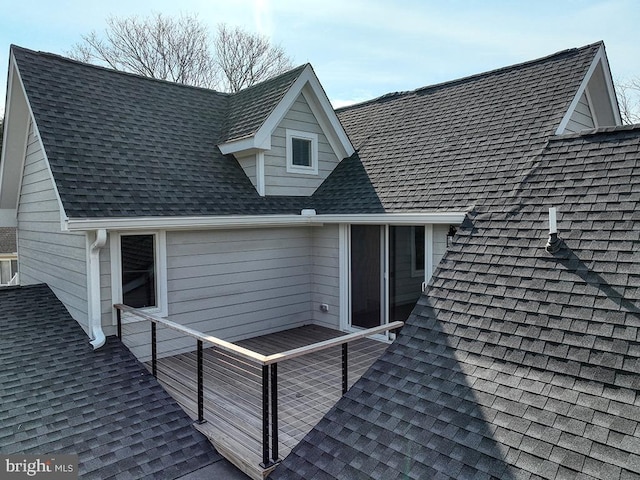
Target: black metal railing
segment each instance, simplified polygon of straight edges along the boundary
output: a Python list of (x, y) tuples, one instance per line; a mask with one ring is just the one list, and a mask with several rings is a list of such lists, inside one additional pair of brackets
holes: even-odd
[(151, 325), (151, 369), (154, 377), (158, 377), (158, 355), (156, 326), (160, 324), (196, 339), (197, 363), (197, 423), (202, 424), (206, 423), (204, 416), (204, 379), (203, 350), (205, 342), (228, 353), (233, 353), (261, 368), (261, 395), (262, 461), (258, 464), (264, 469), (268, 469), (280, 462), (279, 453), (278, 383), (278, 363), (298, 357), (341, 345), (341, 390), (343, 395), (347, 392), (349, 367), (348, 360), (348, 344), (355, 340), (401, 328), (404, 322), (397, 322), (341, 336), (306, 346), (271, 355), (264, 355), (226, 341), (202, 333), (163, 318), (159, 318), (125, 305), (117, 304), (113, 306), (117, 312), (117, 334), (122, 339), (122, 311), (150, 321)]

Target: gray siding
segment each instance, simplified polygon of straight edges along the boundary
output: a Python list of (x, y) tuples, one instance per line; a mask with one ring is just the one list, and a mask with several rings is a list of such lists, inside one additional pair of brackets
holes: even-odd
[(596, 128), (595, 127), (593, 119), (585, 93), (583, 93), (568, 123), (564, 133), (577, 133), (583, 130)]
[[(274, 132), (271, 141), (271, 150), (265, 153), (265, 185), (266, 195), (289, 195), (308, 196), (312, 194), (337, 165), (339, 161), (305, 99), (300, 95)], [(318, 175), (287, 173), (286, 168), (286, 129), (290, 129), (318, 134)]]
[(61, 231), (59, 203), (56, 196), (52, 179), (36, 134), (31, 126), (28, 142), (18, 210), (18, 242), (20, 281), (23, 285), (42, 283), (47, 283), (76, 320), (87, 330), (87, 288), (85, 234), (74, 234)]
[(100, 287), (101, 309), (101, 322), (105, 335), (114, 335), (116, 331), (114, 316), (113, 304), (111, 290), (111, 275), (110, 238), (108, 238), (105, 246), (100, 253)]
[(257, 188), (256, 165), (256, 155), (250, 155), (243, 157), (237, 158), (238, 163), (239, 163), (251, 181), (253, 186)]
[[(339, 241), (339, 225), (329, 225), (322, 227), (313, 228), (313, 269), (311, 291), (312, 312), (314, 323), (330, 328), (340, 329), (340, 290)], [(320, 304), (328, 304), (329, 310), (325, 313), (320, 310)]]
[[(199, 331), (230, 341), (279, 331), (312, 323), (312, 227), (296, 228), (220, 230), (167, 232), (167, 270), (169, 319)], [(138, 357), (144, 360), (149, 357), (149, 326), (147, 321), (124, 324), (123, 330), (126, 343)], [(194, 349), (195, 341), (160, 328), (158, 332), (158, 349), (161, 356)]]
[(433, 272), (436, 269), (443, 257), (446, 252), (447, 248), (447, 234), (449, 229), (449, 225), (433, 225), (433, 255), (432, 259), (433, 263)]

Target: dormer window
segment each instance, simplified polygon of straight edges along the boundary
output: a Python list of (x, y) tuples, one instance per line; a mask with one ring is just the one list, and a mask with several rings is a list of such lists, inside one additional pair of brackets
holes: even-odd
[(292, 173), (311, 174), (318, 175), (318, 134), (286, 129), (286, 150), (287, 172)]

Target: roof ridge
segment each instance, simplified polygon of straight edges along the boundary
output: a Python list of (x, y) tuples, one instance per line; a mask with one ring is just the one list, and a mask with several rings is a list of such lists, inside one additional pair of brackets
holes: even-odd
[(181, 83), (169, 80), (145, 76), (143, 75), (94, 64), (70, 58), (60, 54), (49, 52), (33, 50), (13, 44), (10, 44), (10, 51), (17, 50), (42, 57), (58, 60), (110, 73), (133, 77), (144, 80), (193, 89), (210, 92), (220, 95), (229, 97), (233, 95), (232, 93), (219, 91), (211, 88), (204, 87)]
[(336, 112), (342, 111), (372, 103), (389, 98), (405, 96), (432, 89), (447, 87), (477, 79), (520, 68), (543, 62), (553, 58), (572, 53), (587, 50), (594, 47), (604, 45), (603, 41), (599, 41), (580, 47), (576, 47), (563, 50), (535, 59), (522, 62), (462, 77), (455, 79), (424, 86), (411, 90), (396, 92), (390, 92), (375, 98), (336, 109)]
[(229, 94), (232, 98), (239, 94), (245, 93), (258, 87), (264, 86), (265, 83), (279, 80), (282, 76), (289, 75), (299, 70), (301, 71), (309, 65), (310, 66), (309, 61), (296, 67), (288, 70), (277, 75), (269, 78), (240, 90), (237, 92), (230, 92)]

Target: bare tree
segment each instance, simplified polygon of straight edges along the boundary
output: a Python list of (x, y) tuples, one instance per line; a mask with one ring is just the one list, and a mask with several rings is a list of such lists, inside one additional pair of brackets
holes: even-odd
[(223, 88), (228, 91), (235, 92), (271, 77), (291, 69), (292, 65), (291, 61), (280, 46), (271, 44), (268, 38), (264, 36), (250, 33), (238, 27), (230, 27), (224, 24), (219, 24), (214, 44), (216, 55), (216, 62), (223, 75)]
[(182, 15), (176, 18), (164, 16), (158, 13), (147, 17), (109, 17), (106, 22), (107, 26), (103, 37), (94, 31), (87, 35), (82, 36), (82, 42), (76, 44), (68, 54), (73, 58), (82, 61), (96, 63), (116, 69), (156, 78), (197, 86), (214, 87), (217, 81), (217, 70), (210, 51), (211, 37), (208, 28), (194, 15)]
[(615, 83), (616, 94), (623, 123), (628, 124), (640, 123), (640, 76), (625, 80), (617, 80)]
[(291, 68), (291, 63), (281, 47), (272, 45), (266, 37), (248, 32), (238, 27), (230, 27), (220, 24), (214, 37), (196, 15), (184, 14), (176, 18), (164, 16), (158, 12), (147, 17), (108, 17), (104, 35), (100, 35), (94, 31), (83, 37), (67, 54), (72, 58), (142, 75), (186, 84), (235, 92)]

